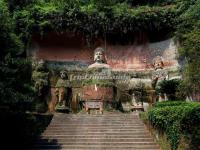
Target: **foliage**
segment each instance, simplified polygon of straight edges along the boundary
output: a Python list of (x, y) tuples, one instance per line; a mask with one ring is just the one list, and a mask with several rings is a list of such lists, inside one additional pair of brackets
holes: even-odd
[(32, 109), (39, 113), (43, 113), (47, 112), (48, 108), (47, 104), (44, 100), (42, 101), (35, 101), (34, 105), (33, 106), (35, 107)]
[(12, 17), (7, 4), (7, 1), (1, 0), (0, 1), (0, 33), (1, 31), (0, 38), (0, 96), (0, 105), (8, 106), (9, 107), (14, 110), (24, 110), (31, 109), (31, 103), (33, 100), (34, 94), (34, 90), (30, 84), (31, 80), (31, 61), (25, 58), (24, 55), (24, 45), (20, 38), (16, 33), (15, 35), (15, 21)]
[[(176, 150), (178, 146), (180, 138), (181, 133), (190, 133), (187, 131), (191, 131), (190, 128), (193, 123), (199, 124), (200, 119), (199, 121), (200, 115), (199, 117), (200, 104), (198, 103), (175, 102), (162, 102), (157, 104), (156, 105), (156, 106), (149, 110), (148, 113), (148, 118), (150, 122), (153, 126), (161, 131), (165, 132), (171, 145), (171, 150)], [(194, 139), (198, 137), (193, 137), (192, 141), (196, 141), (198, 139)], [(191, 119), (190, 124), (185, 122)], [(193, 126), (196, 127), (197, 125)]]
[(177, 14), (176, 3), (171, 3), (170, 5), (167, 3), (162, 3), (162, 5), (152, 4), (151, 6), (148, 2), (143, 5), (135, 5), (134, 7), (127, 2), (120, 2), (113, 0), (95, 0), (83, 1), (79, 0), (73, 1), (70, 0), (66, 1), (62, 0), (58, 0), (32, 1), (26, 2), (22, 5), (15, 0), (12, 0), (15, 2), (10, 2), (10, 5), (15, 6), (17, 5), (19, 7), (12, 7), (14, 16), (17, 21), (17, 28), (18, 32), (23, 33), (23, 37), (28, 37), (28, 34), (32, 33), (32, 31), (37, 32), (37, 31), (42, 34), (50, 31), (54, 31), (60, 33), (67, 31), (84, 34), (86, 38), (90, 38), (98, 36), (104, 36), (109, 33), (117, 33), (122, 35), (130, 33), (151, 32), (168, 31), (170, 32), (174, 30), (178, 22), (176, 18)]
[(200, 136), (200, 131), (199, 129), (200, 123), (199, 124), (200, 119), (200, 107), (196, 107), (195, 109), (191, 110), (183, 120), (181, 120), (181, 130), (186, 136), (186, 137), (189, 141), (189, 149), (195, 149), (199, 150), (200, 148), (199, 144)]
[(177, 100), (176, 93), (178, 89), (178, 85), (179, 86), (181, 81), (176, 79), (172, 79), (174, 80), (164, 80), (160, 82), (157, 89), (156, 90), (157, 92), (162, 93), (166, 93), (168, 97), (168, 99), (173, 100)]
[(155, 107), (159, 107), (172, 106), (186, 105), (187, 105), (189, 104), (184, 101), (167, 101), (165, 102), (160, 102), (155, 104)]
[(57, 88), (62, 87), (71, 87), (71, 84), (69, 80), (59, 79), (58, 80), (55, 87)]
[(100, 79), (85, 79), (83, 82), (83, 86), (91, 85), (95, 85), (101, 87), (113, 87), (114, 85), (113, 81), (112, 80)]
[(199, 67), (200, 63), (200, 55), (199, 51), (200, 41), (200, 11), (199, 13), (200, 5), (200, 0), (191, 0), (187, 1), (184, 1), (181, 6), (182, 11), (182, 15), (180, 16), (181, 22), (178, 27), (177, 29), (176, 36), (180, 44), (179, 52), (181, 55), (181, 59), (185, 61), (185, 68), (183, 73), (185, 89), (188, 94), (189, 95), (199, 93), (199, 89), (200, 89), (199, 85), (200, 81), (199, 79), (200, 73)]
[(145, 84), (141, 82), (139, 82), (139, 84), (138, 82), (132, 90), (131, 88), (131, 93), (134, 93), (137, 98), (137, 100), (139, 100), (141, 102), (147, 102), (148, 100), (147, 93), (147, 89), (145, 88)]
[(33, 142), (33, 139), (41, 134), (45, 129), (49, 123), (52, 118), (52, 115), (40, 115), (36, 114), (36, 115), (31, 114), (22, 112), (13, 112), (4, 110), (0, 112), (1, 126), (0, 133), (1, 131), (2, 146), (5, 146), (10, 149), (14, 148), (13, 146), (15, 146), (15, 148), (24, 149), (26, 149), (25, 146), (26, 146), (32, 142)]
[(49, 83), (49, 72), (44, 61), (42, 60), (41, 60), (37, 63), (36, 63), (32, 72), (32, 79), (34, 83), (34, 87), (36, 92), (37, 92), (38, 96), (40, 96), (43, 100), (44, 96), (45, 95), (49, 92), (46, 91), (48, 91)]
[(0, 0), (0, 21), (1, 19), (0, 26), (0, 33), (1, 31), (0, 38), (0, 59), (4, 59), (2, 58), (9, 52), (12, 56), (18, 54), (23, 47), (23, 45), (17, 36), (13, 33), (14, 31), (14, 23), (10, 16), (10, 13), (8, 9), (7, 4), (4, 0)]

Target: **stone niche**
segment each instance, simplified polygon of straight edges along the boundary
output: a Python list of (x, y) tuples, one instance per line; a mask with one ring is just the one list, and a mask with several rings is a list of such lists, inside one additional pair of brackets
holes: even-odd
[(104, 108), (113, 108), (114, 96), (113, 87), (114, 85), (111, 73), (112, 68), (106, 63), (106, 61), (105, 50), (101, 47), (97, 47), (94, 51), (94, 62), (90, 65), (88, 66), (87, 71), (87, 78), (83, 83), (83, 99), (84, 107), (87, 113), (90, 113), (90, 110), (93, 109), (99, 109), (99, 111), (102, 115)]
[[(101, 99), (105, 104), (120, 101), (119, 94), (120, 89), (115, 89), (119, 80), (111, 81), (116, 84), (114, 86), (110, 84), (105, 86), (98, 82), (94, 83), (84, 84), (84, 79), (76, 78), (78, 76), (86, 76), (88, 67), (94, 62), (93, 57), (94, 49), (99, 46), (103, 47), (105, 50), (106, 64), (112, 68), (112, 75), (119, 75), (126, 74), (131, 77), (129, 81), (125, 84), (124, 88), (121, 88), (121, 91), (127, 93), (124, 95), (130, 94), (129, 90), (135, 88), (135, 82), (141, 81), (145, 83), (149, 87), (145, 87), (150, 96), (149, 101), (154, 102), (153, 97), (155, 97), (150, 86), (151, 80), (151, 74), (154, 69), (152, 64), (152, 60), (157, 56), (161, 56), (163, 59), (164, 67), (168, 72), (169, 78), (173, 78), (179, 75), (179, 69), (180, 67), (177, 60), (177, 48), (172, 38), (163, 41), (152, 43), (145, 42), (139, 45), (134, 44), (124, 45), (106, 43), (106, 41), (99, 39), (95, 39), (95, 42), (93, 43), (93, 47), (88, 47), (84, 38), (80, 35), (75, 35), (71, 33), (65, 33), (58, 35), (55, 33), (49, 33), (42, 38), (38, 35), (34, 33), (32, 40), (32, 46), (26, 51), (29, 55), (36, 59), (41, 59), (45, 60), (50, 71), (51, 91), (51, 98), (50, 107), (53, 112), (56, 103), (54, 91), (55, 91), (55, 83), (57, 80), (58, 73), (54, 73), (59, 70), (65, 70), (69, 78), (71, 85), (72, 96), (70, 98), (70, 103), (69, 105), (74, 113), (80, 110), (85, 106), (80, 106), (80, 102), (84, 99)], [(131, 97), (126, 99), (132, 99)]]

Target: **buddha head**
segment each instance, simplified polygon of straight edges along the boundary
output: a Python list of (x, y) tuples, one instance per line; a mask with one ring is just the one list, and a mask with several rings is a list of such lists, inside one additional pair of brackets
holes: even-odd
[(157, 57), (153, 59), (153, 65), (155, 70), (159, 69), (163, 69), (164, 64), (163, 61), (162, 57), (161, 56), (157, 56)]
[(40, 59), (37, 63), (36, 70), (41, 71), (45, 70), (46, 66), (46, 64), (44, 60), (42, 59)]
[(99, 47), (95, 49), (94, 54), (94, 61), (98, 63), (105, 63), (105, 56), (104, 49), (100, 47)]
[(67, 79), (67, 75), (66, 71), (61, 71), (60, 73), (60, 77), (63, 79)]

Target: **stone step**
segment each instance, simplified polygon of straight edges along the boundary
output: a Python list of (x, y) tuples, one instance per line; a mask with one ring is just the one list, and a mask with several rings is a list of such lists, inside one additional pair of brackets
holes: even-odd
[(123, 128), (119, 129), (121, 128), (94, 128), (88, 129), (90, 128), (77, 127), (79, 128), (48, 128), (48, 131), (62, 132), (65, 131), (78, 131), (76, 130), (81, 131), (79, 130), (84, 131), (103, 131), (101, 132), (108, 131), (117, 131), (121, 132), (125, 131), (123, 132), (130, 131), (137, 131), (144, 130), (144, 128), (140, 127), (121, 129)]
[(58, 115), (57, 115), (56, 114), (53, 116), (60, 117), (55, 119), (70, 118), (75, 119), (79, 118), (77, 119), (85, 119), (92, 118), (96, 119), (103, 118), (104, 119), (109, 118), (113, 119), (111, 118), (118, 118), (116, 119), (120, 118), (124, 118), (128, 119), (133, 118), (137, 118), (138, 120), (138, 116), (134, 116), (129, 114), (127, 115), (73, 115), (67, 114), (67, 117), (65, 113), (64, 116)]
[(79, 129), (84, 130), (89, 129), (93, 130), (100, 129), (111, 129), (116, 130), (114, 129), (118, 130), (117, 129), (121, 130), (125, 130), (138, 129), (144, 129), (144, 128), (143, 124), (142, 126), (129, 126), (124, 129), (122, 128), (117, 127), (119, 126), (109, 126), (111, 127), (107, 126), (108, 127), (104, 126), (97, 126), (99, 127), (95, 126), (90, 126), (92, 127), (84, 126), (78, 126), (74, 127), (68, 126), (50, 126), (46, 129), (51, 130), (68, 130)]
[(68, 137), (66, 138), (56, 138), (56, 140), (52, 138), (53, 139), (40, 139), (35, 142), (36, 143), (46, 143), (61, 142), (61, 143), (66, 142), (72, 142), (70, 141), (77, 142), (81, 141), (84, 142), (89, 142), (87, 141), (94, 142), (100, 142), (104, 141), (109, 142), (134, 142), (132, 141), (137, 142), (142, 142), (140, 141), (147, 142), (153, 142), (153, 139), (151, 138), (125, 138), (127, 139), (121, 138), (89, 138), (85, 137), (87, 138), (82, 138), (76, 137), (74, 138)]
[(129, 118), (132, 117), (136, 117), (137, 119), (138, 115), (136, 113), (135, 115), (128, 113), (130, 114), (124, 114), (126, 113), (122, 114), (123, 113), (115, 114), (117, 113), (113, 114), (66, 114), (68, 115), (60, 113), (57, 113), (53, 115), (60, 118), (63, 117), (74, 117), (72, 118), (77, 117), (75, 118), (81, 117), (90, 118), (88, 117), (93, 117), (97, 118), (98, 117), (102, 118), (115, 117), (119, 118), (120, 117), (125, 117)]
[(113, 135), (117, 136), (126, 135), (130, 135), (134, 134), (137, 135), (144, 134), (148, 135), (148, 132), (142, 131), (144, 132), (140, 131), (142, 132), (138, 132), (128, 133), (129, 132), (125, 133), (117, 132), (118, 133), (109, 132), (105, 133), (101, 132), (94, 132), (96, 133), (92, 132), (83, 132), (79, 131), (81, 132), (67, 132), (61, 133), (51, 132), (47, 132), (41, 135), (48, 136), (52, 136), (56, 134), (56, 136), (65, 134), (66, 135), (71, 135), (75, 134), (82, 135), (88, 134), (86, 135)]
[[(70, 124), (78, 124), (76, 123), (89, 124), (87, 125), (94, 124), (112, 124), (110, 123), (115, 124), (127, 124), (127, 122), (133, 124), (141, 124), (141, 122), (139, 121), (130, 121), (126, 120), (118, 121), (110, 121), (112, 120), (108, 121), (92, 121), (86, 120), (88, 121), (71, 121), (73, 123), (70, 123), (70, 120), (69, 123)], [(61, 124), (61, 125), (65, 123), (67, 122), (65, 122), (62, 120), (63, 121), (58, 122), (60, 121), (51, 121), (55, 124)]]
[(112, 123), (103, 123), (105, 124), (101, 123), (102, 124), (95, 123), (91, 124), (90, 122), (90, 124), (86, 123), (82, 123), (81, 125), (81, 123), (77, 124), (67, 123), (69, 124), (63, 123), (53, 123), (48, 127), (64, 126), (62, 127), (68, 126), (72, 126), (70, 127), (76, 126), (74, 127), (86, 126), (90, 127), (91, 126), (116, 126), (120, 127), (121, 125), (121, 127), (125, 126), (127, 127), (131, 127), (135, 125), (136, 126), (144, 126), (144, 124), (140, 123), (130, 123), (126, 122), (128, 123), (122, 123), (118, 124)]
[(129, 120), (134, 119), (138, 120), (139, 118), (135, 116), (136, 117), (132, 116), (128, 116), (130, 117), (124, 116), (115, 116), (117, 117), (113, 116), (109, 116), (111, 117), (105, 116), (79, 116), (81, 117), (77, 116), (65, 116), (61, 117), (59, 116), (55, 116), (60, 118), (53, 118), (53, 120), (60, 120), (64, 119), (75, 120), (83, 120), (87, 119), (92, 120), (92, 119), (97, 120), (109, 120), (107, 119), (116, 120), (114, 119), (118, 120), (122, 120), (126, 119)]
[[(104, 147), (102, 148), (95, 148), (95, 150), (160, 150), (160, 148), (143, 148), (145, 149), (141, 148), (137, 148), (123, 147), (124, 148), (119, 147), (115, 147), (111, 148), (112, 147), (106, 148), (108, 147)], [(60, 148), (46, 148), (46, 150), (48, 149), (49, 150), (62, 150), (60, 149), (65, 150), (85, 150), (81, 147), (82, 148), (62, 148), (58, 147)], [(26, 150), (45, 150), (45, 148), (41, 149), (43, 148), (31, 148)], [(88, 147), (84, 149), (86, 150), (94, 150), (94, 148), (93, 147), (89, 148), (88, 148)]]
[(102, 123), (98, 123), (88, 124), (84, 123), (80, 124), (82, 123), (72, 124), (67, 124), (61, 123), (63, 124), (59, 123), (55, 124), (56, 123), (53, 123), (47, 127), (75, 127), (73, 128), (82, 127), (127, 127), (140, 126), (145, 127), (144, 124), (138, 123), (127, 123), (121, 124), (123, 123), (119, 124), (120, 123), (116, 124), (118, 123), (104, 123), (100, 124)]
[(83, 134), (88, 134), (92, 133), (95, 134), (93, 135), (102, 133), (106, 134), (110, 134), (114, 133), (115, 134), (120, 133), (133, 134), (137, 134), (148, 133), (148, 131), (143, 130), (139, 129), (141, 130), (132, 130), (128, 131), (128, 130), (123, 131), (109, 130), (95, 130), (97, 131), (93, 130), (80, 130), (82, 131), (76, 130), (66, 130), (60, 131), (56, 130), (58, 131), (49, 130), (44, 132), (43, 134), (49, 134), (47, 133), (51, 134), (55, 134), (54, 133), (59, 135), (60, 134), (71, 134), (79, 132), (77, 133), (81, 134), (85, 135)]
[(82, 149), (94, 149), (92, 150), (100, 149), (104, 150), (105, 149), (119, 149), (121, 148), (122, 150), (127, 149), (131, 149), (133, 150), (138, 149), (139, 150), (143, 149), (148, 150), (150, 149), (159, 150), (159, 147), (156, 145), (128, 145), (129, 144), (125, 145), (93, 145), (95, 144), (89, 145), (64, 145), (60, 144), (62, 145), (56, 144), (58, 145), (35, 145), (31, 148), (34, 149), (49, 149), (47, 150), (54, 149), (80, 149), (84, 150)]
[(143, 131), (145, 130), (141, 128), (137, 129), (113, 129), (109, 128), (105, 129), (96, 129), (80, 128), (74, 128), (72, 129), (59, 129), (61, 130), (57, 129), (56, 130), (54, 129), (48, 129), (48, 133), (49, 131), (54, 132), (61, 133), (59, 132), (63, 133), (68, 132), (73, 132), (77, 131), (82, 132), (95, 132), (93, 133), (98, 132), (106, 132), (104, 133), (111, 132), (131, 132), (129, 133)]
[(151, 141), (143, 142), (139, 141), (137, 142), (133, 141), (135, 142), (115, 142), (111, 141), (107, 142), (92, 142), (94, 141), (89, 142), (85, 142), (73, 141), (69, 141), (71, 142), (66, 142), (58, 143), (54, 142), (50, 143), (36, 143), (35, 146), (55, 146), (57, 144), (61, 144), (62, 146), (64, 145), (68, 146), (69, 145), (93, 145), (97, 146), (98, 145), (113, 145), (118, 146), (118, 145), (120, 146), (125, 145), (134, 146), (147, 145), (156, 146), (155, 142)]
[(121, 121), (125, 120), (134, 121), (138, 121), (139, 119), (140, 118), (132, 117), (128, 118), (124, 117), (117, 117), (119, 118), (115, 117), (105, 118), (100, 117), (94, 118), (96, 117), (82, 118), (72, 118), (65, 117), (61, 118), (57, 118), (52, 120), (63, 120), (64, 119), (77, 121), (82, 120), (92, 120), (90, 121), (95, 120), (110, 120), (108, 119), (113, 120), (114, 120), (118, 121), (116, 120)]
[(117, 138), (146, 138), (150, 137), (148, 133), (148, 135), (146, 134), (140, 135), (142, 134), (134, 135), (122, 135), (118, 136), (114, 135), (103, 135), (105, 134), (101, 135), (93, 135), (95, 134), (91, 135), (78, 135), (80, 134), (73, 135), (75, 134), (71, 135), (55, 135), (55, 134), (51, 136), (47, 135), (49, 136), (41, 136), (41, 139), (53, 139), (57, 138), (55, 139), (64, 138), (69, 138), (67, 137), (76, 138), (108, 138), (106, 139), (112, 138), (110, 139)]
[(131, 121), (139, 121), (139, 118), (133, 118), (135, 117), (127, 118), (114, 118), (116, 117), (112, 118), (114, 117), (106, 118), (99, 118), (101, 117), (97, 118), (92, 117), (88, 118), (66, 118), (62, 117), (64, 118), (57, 118), (52, 120), (55, 121), (55, 120), (58, 121), (66, 120), (75, 121), (79, 121), (88, 120), (92, 121), (96, 120), (100, 120), (104, 121), (102, 120), (107, 121), (111, 120), (116, 121), (122, 121), (126, 120)]
[(63, 118), (61, 119), (54, 119), (51, 121), (61, 121), (65, 120), (72, 121), (89, 121), (93, 122), (98, 121), (98, 122), (105, 121), (105, 122), (108, 121), (128, 121), (135, 122), (139, 122), (139, 119), (137, 118), (129, 118), (131, 119), (126, 118), (122, 119), (123, 118), (119, 119), (121, 118), (106, 118), (108, 119), (104, 118), (85, 118), (83, 119), (79, 118), (81, 119), (75, 118), (77, 119), (72, 118), (74, 119), (70, 118)]

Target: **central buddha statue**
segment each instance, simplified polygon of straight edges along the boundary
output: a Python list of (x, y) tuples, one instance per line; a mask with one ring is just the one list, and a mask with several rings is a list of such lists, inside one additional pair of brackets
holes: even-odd
[(92, 64), (87, 68), (91, 69), (89, 68), (110, 68), (110, 67), (107, 63), (106, 65), (105, 53), (104, 49), (100, 47), (99, 47), (95, 49), (94, 52), (94, 62), (96, 62)]
[(87, 72), (86, 73), (88, 78), (83, 82), (83, 97), (85, 105), (85, 109), (87, 113), (90, 113), (90, 109), (98, 109), (101, 115), (103, 113), (103, 109), (109, 107), (110, 109), (113, 102), (113, 81), (111, 77), (111, 68), (106, 62), (105, 56), (105, 52), (103, 48), (99, 47), (94, 50), (94, 63), (88, 66)]

